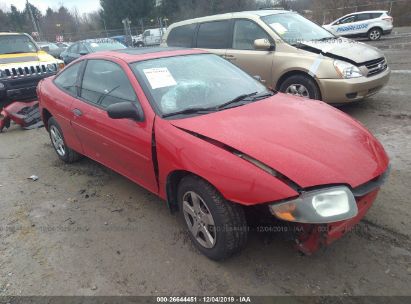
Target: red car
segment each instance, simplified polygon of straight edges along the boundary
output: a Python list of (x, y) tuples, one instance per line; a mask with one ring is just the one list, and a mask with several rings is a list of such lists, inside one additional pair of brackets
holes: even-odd
[(43, 121), (59, 158), (66, 162), (74, 162), (84, 155), (116, 171), (164, 199), (172, 211), (180, 211), (190, 233), (190, 237), (199, 250), (209, 258), (217, 260), (226, 258), (244, 247), (249, 229), (245, 215), (249, 209), (257, 210), (262, 217), (268, 214), (273, 222), (285, 223), (296, 242), (298, 249), (309, 254), (339, 238), (363, 217), (372, 204), (388, 172), (389, 160), (382, 146), (363, 126), (340, 111), (322, 102), (272, 92), (255, 79), (220, 57), (198, 50), (158, 49), (128, 49), (88, 55), (74, 62), (57, 75), (41, 82), (37, 88)]

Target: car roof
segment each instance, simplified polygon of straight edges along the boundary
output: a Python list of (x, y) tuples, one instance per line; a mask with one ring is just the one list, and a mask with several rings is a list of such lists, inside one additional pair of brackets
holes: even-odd
[(88, 59), (96, 59), (100, 57), (114, 57), (122, 60), (128, 63), (130, 63), (147, 60), (168, 57), (181, 56), (185, 55), (200, 54), (209, 53), (203, 50), (190, 49), (173, 47), (155, 47), (151, 48), (129, 48), (111, 51), (107, 51), (94, 53), (87, 55), (81, 58)]
[(169, 28), (188, 24), (218, 20), (228, 19), (235, 18), (248, 18), (253, 19), (276, 14), (292, 13), (296, 13), (296, 12), (285, 10), (273, 10), (275, 9), (270, 10), (265, 10), (245, 11), (239, 12), (229, 13), (214, 15), (186, 20), (174, 23)]
[(366, 13), (386, 13), (389, 11), (383, 10), (375, 10), (373, 11), (363, 11), (350, 13), (343, 16), (339, 18), (339, 19), (343, 18), (347, 16), (356, 15)]
[(110, 38), (96, 38), (92, 39), (88, 39), (77, 41), (76, 43), (80, 42), (85, 43), (100, 43), (109, 41), (110, 42), (114, 42), (117, 40)]

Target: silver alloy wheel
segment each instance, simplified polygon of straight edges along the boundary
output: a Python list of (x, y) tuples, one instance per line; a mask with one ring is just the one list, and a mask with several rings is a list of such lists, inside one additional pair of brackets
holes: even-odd
[(52, 125), (50, 129), (51, 140), (54, 147), (56, 151), (60, 156), (64, 157), (66, 153), (66, 150), (63, 138), (60, 132), (56, 126)]
[(306, 98), (310, 98), (309, 92), (307, 88), (304, 85), (300, 84), (292, 84), (286, 89), (285, 93), (292, 95), (298, 96)]
[(214, 220), (208, 207), (203, 199), (196, 193), (192, 191), (184, 193), (183, 200), (183, 214), (188, 227), (191, 233), (201, 246), (209, 249), (214, 247), (216, 243), (216, 229)]
[(381, 34), (379, 30), (376, 29), (371, 31), (369, 36), (371, 40), (378, 40), (380, 38)]

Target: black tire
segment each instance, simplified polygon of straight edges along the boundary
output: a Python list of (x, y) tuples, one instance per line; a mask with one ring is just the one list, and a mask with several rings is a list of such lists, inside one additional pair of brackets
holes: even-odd
[(383, 33), (382, 29), (377, 27), (374, 27), (369, 30), (367, 35), (369, 40), (373, 41), (377, 41), (378, 40), (382, 37)]
[[(77, 161), (83, 156), (80, 154), (68, 147), (65, 141), (63, 132), (56, 120), (52, 117), (48, 119), (48, 129), (51, 142), (54, 149), (56, 153), (60, 159), (67, 163), (72, 163)], [(52, 137), (53, 137), (52, 133), (54, 129), (55, 127), (58, 131), (64, 144), (64, 154), (60, 149), (60, 153), (58, 150), (55, 145)]]
[(321, 100), (321, 94), (319, 89), (317, 85), (313, 79), (311, 77), (303, 75), (294, 75), (287, 78), (280, 84), (279, 91), (285, 93), (293, 94), (291, 93), (290, 92), (290, 88), (294, 85), (299, 85), (304, 87), (308, 93), (303, 95), (299, 95), (295, 94), (295, 95), (305, 97), (305, 98)]
[(135, 45), (138, 47), (144, 47), (144, 43), (140, 42), (139, 42)]
[[(178, 194), (178, 199), (180, 211), (183, 220), (186, 225), (190, 237), (193, 242), (200, 252), (209, 258), (216, 261), (226, 259), (244, 248), (247, 241), (248, 232), (248, 228), (243, 208), (239, 205), (234, 204), (226, 201), (214, 187), (205, 181), (198, 177), (189, 175), (183, 178), (179, 185)], [(215, 226), (215, 245), (211, 248), (206, 248), (195, 238), (186, 221), (183, 210), (183, 197), (189, 192), (194, 192), (200, 196), (206, 204), (214, 220)]]

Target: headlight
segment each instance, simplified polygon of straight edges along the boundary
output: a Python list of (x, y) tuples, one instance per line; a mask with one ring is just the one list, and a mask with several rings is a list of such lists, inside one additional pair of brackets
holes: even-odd
[(55, 73), (53, 72), (57, 72), (57, 68), (56, 64), (47, 64), (47, 68), (48, 72)]
[(358, 212), (356, 201), (350, 189), (344, 186), (339, 186), (330, 188), (305, 192), (300, 195), (297, 199), (283, 203), (275, 204), (269, 206), (271, 213), (281, 220), (304, 223), (311, 223), (315, 224), (336, 222), (349, 219), (355, 217)]
[(352, 78), (363, 77), (362, 73), (359, 69), (359, 68), (347, 62), (337, 60), (334, 61), (334, 66), (336, 70), (338, 75), (342, 78), (348, 79)]

